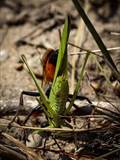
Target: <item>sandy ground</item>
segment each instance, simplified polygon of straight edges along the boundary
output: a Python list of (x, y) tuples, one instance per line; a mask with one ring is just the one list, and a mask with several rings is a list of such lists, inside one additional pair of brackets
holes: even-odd
[[(32, 68), (41, 86), (41, 83), (43, 71), (41, 61), (42, 57), (47, 49), (48, 48), (52, 48), (56, 49), (59, 48), (59, 34), (58, 30), (62, 29), (66, 15), (69, 14), (71, 17), (71, 30), (69, 42), (70, 42), (88, 50), (94, 50), (98, 49), (97, 45), (87, 29), (81, 21), (79, 16), (71, 0), (62, 1), (60, 0), (31, 0), (27, 1), (23, 0), (1, 0), (0, 3), (0, 110), (2, 110), (4, 106), (10, 107), (14, 107), (18, 106), (20, 94), (23, 90), (34, 91), (36, 88), (26, 68), (21, 61), (20, 57), (23, 53), (27, 58), (29, 64)], [(86, 96), (97, 105), (99, 103), (100, 107), (112, 109), (110, 103), (104, 103), (104, 101), (110, 100), (118, 110), (116, 106), (120, 104), (120, 83), (116, 80), (108, 67), (102, 58), (91, 56), (87, 65), (85, 72), (86, 72), (81, 86), (80, 95)], [(100, 1), (95, 3), (91, 0), (93, 4), (86, 4), (89, 9), (87, 10), (87, 14), (97, 31), (100, 35), (107, 48), (115, 48), (119, 47), (119, 49), (112, 50), (110, 53), (119, 71), (120, 71), (120, 8), (118, 0), (104, 0), (99, 4)], [(95, 156), (105, 153), (111, 150), (112, 145), (119, 144), (119, 127), (114, 128), (115, 125), (118, 124), (119, 116), (114, 115), (118, 118), (110, 125), (104, 118), (100, 119), (100, 126), (104, 127), (104, 125), (111, 127), (113, 132), (107, 130), (107, 132), (101, 131), (95, 133), (96, 135), (87, 133), (79, 136), (85, 142), (84, 138), (87, 138), (87, 143), (89, 137), (89, 142), (86, 154), (88, 155), (82, 159), (89, 160), (89, 155), (92, 157), (90, 148), (94, 152), (95, 150)], [(71, 54), (81, 51), (69, 45), (68, 53), (69, 65), (69, 81), (70, 91), (72, 94), (74, 84), (73, 77), (76, 82), (79, 78), (79, 70), (84, 59), (84, 55), (80, 56), (71, 56)], [(76, 158), (74, 153), (76, 148), (76, 136), (74, 136), (74, 142), (70, 143), (58, 140), (58, 143), (68, 152)], [(45, 152), (47, 159), (58, 159), (58, 154), (56, 158), (54, 152)], [(78, 129), (83, 122), (88, 123), (86, 119), (78, 118)], [(76, 76), (72, 77), (73, 70), (72, 65), (75, 60), (76, 72)], [(26, 97), (25, 102), (29, 99), (29, 103), (34, 106), (34, 98)], [(34, 121), (40, 126), (40, 121), (42, 125), (44, 119), (40, 117)], [(96, 127), (97, 119), (92, 118), (93, 127)], [(52, 138), (53, 149), (59, 148)], [(24, 111), (23, 115), (30, 110), (29, 105), (25, 108), (28, 111)], [(102, 70), (99, 69), (98, 62), (102, 65)], [(4, 123), (5, 119), (0, 118), (1, 124)], [(96, 95), (91, 85), (92, 85), (99, 96)], [(0, 143), (5, 142), (2, 138)], [(22, 133), (17, 129), (18, 134)], [(120, 155), (116, 154), (119, 160)], [(87, 127), (87, 125), (83, 125), (83, 127)], [(113, 160), (113, 156), (109, 157)], [(95, 140), (93, 136), (97, 137)], [(77, 39), (79, 39), (79, 44), (77, 40)], [(77, 103), (82, 105), (80, 102)], [(110, 143), (111, 146), (107, 145)]]
[[(33, 68), (35, 73), (40, 77), (42, 76), (41, 58), (45, 52), (47, 48), (51, 47), (54, 48), (58, 48), (59, 44), (59, 38), (58, 29), (62, 28), (64, 21), (65, 15), (71, 14), (71, 19), (72, 25), (70, 39), (71, 43), (75, 43), (76, 28), (81, 24), (79, 22), (80, 18), (71, 1), (62, 2), (60, 1), (29, 1), (29, 4), (25, 1), (17, 1), (15, 2), (8, 0), (0, 2), (0, 41), (1, 45), (0, 54), (1, 52), (0, 59), (0, 97), (2, 101), (6, 101), (19, 100), (19, 97), (22, 90), (37, 90), (30, 76), (27, 72), (23, 67), (21, 63), (20, 56), (21, 54), (25, 54), (31, 67)], [(105, 44), (107, 48), (119, 47), (120, 43), (120, 35), (115, 35), (116, 31), (118, 34), (120, 31), (120, 18), (119, 20), (120, 12), (120, 8), (111, 1), (114, 5), (112, 6), (107, 2), (100, 7), (95, 10), (95, 6), (91, 6), (88, 15)], [(102, 73), (95, 69), (95, 61), (92, 57), (86, 70), (95, 87), (98, 87), (98, 91), (99, 91), (105, 95), (115, 96), (116, 98), (116, 93), (106, 84), (106, 80), (101, 80)], [(81, 45), (82, 47), (91, 50), (98, 49), (93, 39), (87, 29), (83, 32), (86, 33), (82, 37), (83, 41)], [(95, 95), (93, 91), (88, 84), (86, 77), (81, 90), (81, 94), (87, 95), (89, 97), (94, 99)], [(110, 51), (115, 63), (117, 64), (118, 70), (120, 70), (120, 64), (119, 60), (120, 50)], [(27, 36), (24, 40), (28, 42), (29, 44), (18, 44), (18, 41), (27, 35)], [(106, 69), (105, 73), (108, 77), (109, 80), (112, 76), (108, 68), (103, 64)], [(74, 52), (74, 48), (71, 46), (69, 54)], [(72, 63), (72, 59), (69, 55), (69, 62)], [(29, 35), (33, 30), (37, 30), (33, 34)], [(116, 81), (112, 81), (113, 86), (115, 85)], [(34, 47), (37, 45), (38, 46), (38, 50)], [(78, 70), (81, 63), (81, 61), (77, 68)], [(80, 37), (82, 34), (83, 30), (81, 30)], [(38, 78), (40, 83), (41, 83), (40, 78)], [(31, 44), (35, 46), (31, 46)]]

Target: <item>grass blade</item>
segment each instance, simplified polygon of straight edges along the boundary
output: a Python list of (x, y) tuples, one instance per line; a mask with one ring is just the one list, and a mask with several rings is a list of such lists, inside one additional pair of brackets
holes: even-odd
[(87, 63), (88, 58), (90, 54), (89, 51), (86, 55), (84, 63), (82, 67), (80, 75), (80, 79), (78, 81), (76, 85), (76, 88), (75, 88), (73, 96), (69, 105), (66, 111), (66, 113), (69, 113), (71, 108), (72, 108), (73, 105), (76, 98), (78, 92), (80, 88), (81, 82), (83, 78), (84, 74), (85, 67)]
[(120, 74), (116, 67), (116, 66), (113, 61), (107, 49), (106, 48), (106, 47), (103, 42), (99, 35), (92, 24), (87, 16), (84, 11), (83, 8), (82, 8), (80, 3), (79, 0), (72, 0), (77, 10), (85, 23), (92, 35), (101, 51), (107, 64), (110, 68), (111, 70), (114, 74), (117, 80), (120, 82)]
[[(59, 73), (62, 67), (62, 71), (63, 73), (63, 70), (66, 70), (65, 72), (67, 72), (67, 47), (68, 40), (70, 31), (70, 17), (68, 16), (65, 22), (65, 23), (62, 34), (61, 39), (61, 41), (59, 49), (57, 62), (56, 67), (54, 78), (53, 82), (53, 86), (55, 81), (57, 77), (57, 76)], [(62, 65), (63, 66), (65, 67), (63, 69)], [(64, 62), (63, 60), (64, 58)]]
[[(48, 116), (48, 112), (52, 114), (53, 110), (52, 109), (49, 105), (49, 101), (45, 94), (43, 90), (39, 85), (35, 76), (33, 72), (29, 66), (27, 62), (26, 58), (23, 54), (21, 57), (24, 63), (25, 63), (28, 70), (32, 78), (33, 79), (38, 91), (40, 94), (41, 99), (42, 101), (45, 106), (46, 107), (43, 106), (41, 106), (45, 108), (43, 108), (44, 110), (46, 115)], [(47, 107), (47, 112), (46, 110)]]

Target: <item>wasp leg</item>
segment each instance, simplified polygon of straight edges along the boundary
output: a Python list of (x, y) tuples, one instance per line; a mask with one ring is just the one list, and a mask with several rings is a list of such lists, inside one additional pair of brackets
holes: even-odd
[[(24, 126), (26, 122), (27, 122), (31, 115), (33, 115), (35, 113), (41, 113), (43, 110), (40, 105), (37, 105), (29, 114), (25, 119), (23, 123)], [(26, 91), (23, 91), (23, 93), (29, 96), (33, 96), (37, 97), (35, 96), (39, 96), (41, 95), (37, 92), (28, 92), (26, 94)], [(51, 88), (50, 84), (49, 86), (46, 87), (45, 92), (46, 96), (49, 97), (50, 92)], [(20, 96), (20, 104), (24, 105), (23, 104), (23, 95), (22, 98)], [(34, 95), (32, 94), (34, 93)]]
[(33, 114), (37, 114), (42, 112), (43, 110), (41, 106), (39, 105), (36, 106), (36, 107), (31, 110), (31, 111), (27, 116), (23, 122), (22, 125), (25, 125), (28, 120)]
[[(77, 96), (75, 100), (82, 100), (80, 101), (84, 100), (88, 100), (87, 101), (89, 104), (79, 107), (78, 105), (74, 104), (73, 103), (73, 107), (76, 109), (72, 111), (72, 114), (75, 115), (81, 116), (88, 115), (92, 114), (94, 111), (95, 106), (92, 104), (92, 103), (87, 97), (83, 96)], [(69, 94), (68, 101), (70, 102), (73, 95), (71, 94)]]
[[(85, 96), (76, 96), (76, 100), (82, 100), (80, 101), (84, 100), (89, 101), (87, 102), (91, 104), (93, 103), (89, 100), (90, 99)], [(68, 98), (69, 102), (70, 100), (73, 96), (72, 94), (69, 94)]]
[[(76, 109), (72, 111), (72, 115), (79, 116), (83, 116), (92, 115), (94, 113), (95, 107), (92, 103), (87, 97), (83, 96), (78, 96), (77, 95), (76, 100), (88, 100), (86, 101), (90, 104), (85, 105), (80, 107), (75, 104), (73, 104), (73, 107)], [(86, 122), (89, 130), (91, 123), (90, 122), (90, 118), (88, 118), (90, 117), (86, 118)], [(68, 98), (69, 103), (73, 95), (70, 94)]]
[(15, 120), (18, 115), (21, 108), (24, 104), (23, 101), (23, 95), (32, 96), (32, 97), (36, 97), (40, 96), (39, 92), (27, 91), (22, 91), (21, 96), (20, 94), (20, 99), (18, 108), (15, 115), (9, 124), (8, 127), (12, 126), (11, 125)]

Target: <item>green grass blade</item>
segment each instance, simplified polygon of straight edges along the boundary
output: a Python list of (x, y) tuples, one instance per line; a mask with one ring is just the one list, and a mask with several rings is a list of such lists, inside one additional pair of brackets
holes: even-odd
[[(33, 79), (38, 91), (40, 94), (41, 99), (44, 105), (46, 106), (44, 107), (45, 106), (41, 106), (45, 108), (42, 109), (44, 109), (46, 115), (48, 115), (48, 112), (52, 114), (53, 110), (52, 109), (49, 105), (49, 101), (45, 94), (43, 90), (39, 85), (35, 76), (33, 72), (29, 66), (27, 62), (26, 58), (23, 54), (21, 57), (27, 68), (32, 78)], [(46, 110), (45, 107), (47, 108), (47, 112)]]
[(106, 48), (106, 47), (103, 42), (99, 35), (92, 24), (87, 16), (84, 11), (83, 8), (82, 8), (80, 3), (79, 0), (72, 0), (77, 10), (85, 23), (92, 35), (101, 51), (107, 64), (110, 68), (111, 70), (114, 74), (117, 80), (120, 82), (120, 74), (115, 65), (107, 49)]
[(62, 65), (64, 65), (64, 68), (61, 70), (66, 70), (67, 73), (67, 46), (70, 30), (70, 17), (66, 17), (68, 18), (66, 19), (62, 34), (61, 39), (61, 41), (59, 49), (57, 62), (56, 67), (54, 78), (53, 83), (53, 85), (55, 81), (61, 68), (62, 68)]
[(85, 67), (87, 63), (87, 61), (89, 57), (90, 54), (89, 51), (86, 55), (85, 60), (80, 73), (80, 78), (77, 83), (76, 86), (76, 88), (75, 88), (73, 96), (69, 105), (66, 111), (66, 113), (69, 113), (73, 105), (77, 95), (80, 88), (81, 82), (83, 78), (84, 74)]

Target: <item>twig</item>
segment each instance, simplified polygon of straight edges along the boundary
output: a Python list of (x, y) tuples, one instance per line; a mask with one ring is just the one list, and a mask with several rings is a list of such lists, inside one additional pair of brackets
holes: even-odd
[(116, 152), (119, 152), (120, 151), (120, 147), (119, 149), (116, 149), (107, 153), (103, 155), (93, 159), (94, 160), (101, 160), (101, 159), (110, 155)]
[(110, 32), (111, 35), (120, 36), (120, 33), (118, 32)]
[[(24, 129), (29, 129), (42, 131), (55, 132), (78, 132), (79, 133), (86, 132), (90, 131), (88, 132), (92, 131), (92, 132), (103, 129), (108, 129), (106, 128), (102, 128), (100, 127), (92, 129), (77, 129), (63, 128), (42, 128), (38, 127), (24, 126), (20, 126), (12, 124), (11, 127), (14, 127)], [(5, 123), (1, 124), (0, 125), (1, 127), (5, 127), (9, 125), (7, 124), (3, 124)]]
[[(104, 57), (95, 53), (98, 53), (102, 51), (98, 49), (99, 50), (90, 50), (83, 48), (79, 47), (75, 45), (70, 42), (67, 44), (69, 44), (82, 50), (85, 50), (80, 52), (74, 53), (70, 53), (69, 55), (71, 56), (81, 54), (87, 54), (85, 53), (89, 52), (98, 56), (102, 57)], [(110, 48), (107, 48), (108, 51), (119, 50), (120, 50), (120, 47), (114, 47)]]
[(19, 149), (23, 151), (31, 160), (42, 160), (42, 158), (36, 154), (33, 150), (27, 147), (22, 143), (10, 135), (6, 133), (2, 133), (0, 134), (6, 138), (19, 147)]
[(0, 144), (0, 156), (1, 154), (5, 157), (11, 157), (11, 159), (20, 160), (27, 160), (27, 158), (24, 154), (20, 153), (19, 152), (5, 146)]

